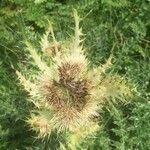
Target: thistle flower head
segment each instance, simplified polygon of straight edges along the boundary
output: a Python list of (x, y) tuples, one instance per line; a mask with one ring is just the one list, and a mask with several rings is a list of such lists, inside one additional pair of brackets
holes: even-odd
[[(36, 104), (37, 108), (41, 112), (47, 110), (47, 113), (34, 113), (28, 121), (32, 128), (39, 132), (39, 135), (45, 136), (51, 133), (52, 130), (63, 131), (69, 130), (70, 131), (74, 131), (90, 124), (94, 122), (93, 118), (98, 116), (98, 111), (104, 102), (108, 100), (112, 97), (116, 98), (121, 97), (125, 94), (129, 94), (130, 91), (125, 82), (123, 82), (119, 76), (112, 77), (105, 74), (106, 69), (108, 69), (111, 65), (111, 61), (112, 55), (105, 64), (100, 66), (96, 68), (89, 68), (89, 60), (86, 58), (82, 44), (82, 34), (81, 29), (79, 26), (79, 17), (75, 11), (74, 15), (75, 21), (75, 35), (70, 45), (66, 47), (56, 40), (53, 30), (51, 26), (41, 40), (41, 48), (43, 52), (51, 57), (52, 61), (51, 65), (49, 66), (45, 63), (37, 53), (35, 49), (29, 43), (27, 46), (30, 53), (35, 62), (41, 71), (40, 71), (36, 81), (30, 84), (30, 81), (27, 80), (17, 71), (18, 76), (22, 83), (31, 95), (31, 100)], [(52, 43), (49, 42), (48, 37), (50, 33), (53, 39)]]

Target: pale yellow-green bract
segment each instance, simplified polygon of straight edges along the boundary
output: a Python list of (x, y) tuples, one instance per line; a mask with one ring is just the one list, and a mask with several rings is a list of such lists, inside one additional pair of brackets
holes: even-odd
[[(74, 139), (73, 145), (75, 145), (77, 141), (76, 138), (79, 139), (84, 136), (94, 132), (98, 129), (97, 119), (99, 116), (98, 112), (105, 103), (109, 102), (110, 99), (116, 99), (120, 100), (124, 95), (130, 95), (130, 90), (123, 78), (117, 75), (112, 76), (106, 74), (106, 70), (111, 67), (112, 56), (108, 59), (104, 65), (101, 65), (95, 68), (91, 68), (89, 64), (90, 63), (86, 56), (85, 57), (84, 49), (82, 45), (82, 36), (83, 36), (81, 28), (79, 27), (80, 19), (75, 10), (74, 14), (75, 24), (75, 34), (70, 42), (66, 42), (67, 44), (63, 44), (57, 41), (54, 35), (53, 30), (51, 24), (48, 30), (41, 39), (40, 43), (42, 52), (46, 55), (51, 58), (52, 62), (51, 65), (48, 66), (41, 58), (34, 47), (28, 42), (25, 43), (29, 52), (40, 71), (35, 81), (30, 81), (23, 76), (19, 71), (16, 71), (21, 83), (23, 84), (25, 89), (29, 92), (30, 100), (35, 104), (36, 110), (32, 112), (30, 117), (27, 121), (30, 125), (33, 130), (37, 131), (40, 137), (44, 137), (50, 135), (52, 131), (61, 132), (68, 131), (74, 133), (70, 138)], [(50, 42), (48, 38), (50, 33), (54, 42)], [(82, 135), (81, 132), (86, 134)]]

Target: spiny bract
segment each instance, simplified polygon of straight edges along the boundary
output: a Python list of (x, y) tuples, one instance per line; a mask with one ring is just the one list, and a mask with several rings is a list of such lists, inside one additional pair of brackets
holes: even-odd
[[(100, 66), (96, 68), (91, 68), (89, 64), (89, 60), (85, 56), (81, 37), (83, 35), (79, 26), (80, 19), (75, 10), (74, 14), (75, 22), (75, 35), (72, 39), (69, 45), (62, 44), (56, 40), (54, 35), (53, 30), (51, 25), (46, 33), (41, 40), (41, 48), (43, 53), (51, 58), (51, 65), (48, 66), (41, 58), (36, 51), (29, 42), (26, 42), (27, 47), (30, 54), (34, 60), (40, 71), (35, 81), (30, 81), (26, 79), (18, 70), (16, 72), (21, 82), (24, 86), (26, 90), (30, 93), (30, 100), (34, 103), (37, 108), (36, 113), (31, 113), (31, 116), (28, 121), (32, 128), (38, 132), (40, 136), (45, 136), (50, 135), (51, 131), (65, 131), (69, 130), (71, 132), (83, 127), (88, 127), (95, 123), (98, 116), (98, 111), (101, 107), (103, 103), (107, 102), (110, 98), (113, 99), (115, 98), (120, 99), (125, 94), (130, 94), (130, 89), (126, 85), (125, 81), (120, 77), (116, 75), (114, 76), (106, 75), (105, 71), (111, 66), (111, 60), (112, 56), (107, 60), (106, 64)], [(48, 38), (50, 32), (53, 39), (53, 43), (50, 43)]]

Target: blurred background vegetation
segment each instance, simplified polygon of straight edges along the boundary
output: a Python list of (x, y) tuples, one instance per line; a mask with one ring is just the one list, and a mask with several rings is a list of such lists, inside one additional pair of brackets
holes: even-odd
[(35, 138), (36, 134), (30, 130), (24, 120), (29, 116), (29, 110), (34, 106), (26, 100), (28, 95), (18, 83), (19, 83), (13, 67), (22, 69), (23, 71), (27, 68), (20, 67), (20, 62), (29, 69), (35, 66), (26, 66), (26, 63), (29, 59), (24, 50), (23, 40), (27, 39), (35, 43), (44, 32), (47, 26), (47, 20), (53, 21), (54, 30), (57, 38), (64, 41), (73, 32), (71, 28), (74, 25), (73, 22), (72, 12), (73, 8), (77, 9), (80, 16), (84, 18), (81, 24), (86, 37), (85, 44), (87, 48), (87, 56), (95, 66), (103, 62), (109, 57), (113, 45), (116, 45), (112, 53), (115, 57), (113, 69), (110, 71), (119, 73), (136, 85), (136, 96), (130, 103), (125, 105), (121, 104), (110, 104), (105, 106), (101, 112), (100, 123), (101, 128), (94, 137), (90, 137), (90, 139), (85, 139), (78, 147), (78, 149), (101, 150), (109, 150), (113, 149), (122, 150), (149, 150), (150, 144), (150, 101), (149, 103), (150, 95), (150, 18), (150, 0), (67, 0), (1, 0), (0, 3), (0, 149), (5, 150), (22, 150), (26, 149), (33, 150), (51, 150), (59, 149), (59, 141), (64, 139), (57, 135), (52, 135), (50, 139), (43, 141)]

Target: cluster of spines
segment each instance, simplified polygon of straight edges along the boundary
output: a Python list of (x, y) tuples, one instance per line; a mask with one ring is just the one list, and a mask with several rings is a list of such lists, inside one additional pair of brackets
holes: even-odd
[[(57, 42), (55, 37), (51, 26), (44, 36), (41, 41), (41, 47), (43, 52), (47, 54), (51, 57), (53, 61), (51, 66), (47, 66), (41, 59), (34, 48), (27, 42), (27, 46), (29, 51), (35, 62), (41, 71), (40, 73), (40, 78), (37, 78), (38, 82), (32, 83), (28, 81), (17, 71), (17, 73), (22, 83), (30, 94), (31, 98), (34, 103), (38, 108), (39, 117), (33, 114), (28, 121), (33, 128), (38, 131), (41, 136), (45, 136), (46, 134), (50, 134), (51, 130), (66, 131), (66, 130), (73, 131), (83, 126), (86, 126), (95, 120), (91, 119), (98, 116), (98, 110), (101, 106), (100, 104), (104, 103), (108, 99), (112, 97), (121, 97), (125, 94), (130, 94), (130, 89), (127, 87), (125, 82), (121, 80), (120, 76), (113, 76), (115, 77), (105, 75), (105, 70), (111, 66), (111, 61), (112, 55), (105, 64), (100, 66), (96, 68), (89, 68), (89, 62), (84, 54), (84, 50), (81, 44), (82, 40), (81, 39), (82, 33), (79, 27), (79, 22), (80, 20), (76, 12), (74, 13), (75, 23), (75, 34), (69, 48), (64, 46)], [(53, 40), (53, 44), (50, 45), (48, 38), (49, 33), (51, 33)], [(46, 109), (49, 113), (41, 115), (41, 111)], [(62, 49), (66, 51), (66, 54)]]

